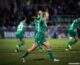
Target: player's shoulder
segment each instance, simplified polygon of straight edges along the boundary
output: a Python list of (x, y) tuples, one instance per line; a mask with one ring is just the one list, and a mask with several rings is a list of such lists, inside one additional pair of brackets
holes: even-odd
[(75, 23), (79, 20), (77, 19), (75, 19), (74, 18), (73, 23)]

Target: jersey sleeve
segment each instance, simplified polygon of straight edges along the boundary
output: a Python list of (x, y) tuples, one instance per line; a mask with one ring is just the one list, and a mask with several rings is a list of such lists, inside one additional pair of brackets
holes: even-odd
[(42, 24), (41, 31), (39, 31), (43, 34), (46, 32), (47, 26), (46, 22), (43, 20), (41, 26)]
[(80, 31), (80, 21), (78, 21), (77, 26), (77, 27)]
[(39, 18), (40, 18), (40, 22), (41, 21), (43, 20), (43, 16), (41, 14)]
[(40, 31), (40, 21), (38, 21), (38, 34)]
[(43, 18), (43, 16), (41, 15), (38, 21), (38, 33), (40, 33), (41, 29), (41, 25)]
[(73, 20), (73, 21), (72, 25), (73, 23), (73, 28), (76, 29), (77, 27), (78, 19)]
[(78, 19), (74, 19), (76, 20), (72, 20), (74, 21), (72, 22), (76, 24), (78, 21)]

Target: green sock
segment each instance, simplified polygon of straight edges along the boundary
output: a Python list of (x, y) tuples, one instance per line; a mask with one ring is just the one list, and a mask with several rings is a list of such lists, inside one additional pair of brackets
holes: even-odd
[(72, 42), (74, 43), (70, 45), (74, 45), (78, 40), (76, 39)]
[(48, 51), (48, 54), (51, 60), (55, 59), (54, 58), (54, 55), (52, 51)]
[(39, 45), (38, 48), (41, 49), (42, 49), (42, 45)]
[(28, 56), (29, 52), (27, 50), (22, 56), (23, 59), (25, 57)]
[(79, 40), (75, 39), (74, 41), (70, 41), (69, 40), (68, 45), (73, 45)]
[(68, 46), (73, 44), (73, 42), (71, 41), (69, 41), (67, 47), (68, 49), (69, 47)]
[(72, 40), (71, 42), (70, 40), (67, 45), (67, 49), (69, 49), (69, 45), (73, 44)]
[(24, 45), (24, 42), (21, 42), (16, 45), (19, 47), (20, 47)]
[[(74, 41), (70, 41), (69, 40), (68, 45), (72, 45), (71, 46), (75, 44), (78, 40), (76, 38)], [(67, 47), (68, 49), (68, 46)]]

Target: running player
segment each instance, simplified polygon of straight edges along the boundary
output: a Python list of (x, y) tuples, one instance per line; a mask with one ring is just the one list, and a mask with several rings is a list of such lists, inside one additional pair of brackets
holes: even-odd
[[(47, 42), (47, 39), (45, 38), (45, 33), (47, 29), (47, 24), (46, 24), (47, 19), (49, 18), (49, 13), (48, 12), (44, 12), (44, 14), (43, 14), (43, 18), (38, 15), (38, 19), (36, 20), (36, 25), (35, 25), (36, 35), (35, 35), (35, 43), (20, 58), (22, 62), (25, 62), (25, 59), (24, 59), (26, 56), (28, 56), (32, 51), (34, 51), (37, 47), (40, 47), (41, 45), (44, 45), (47, 48), (48, 54), (51, 60), (53, 61), (58, 61), (58, 60), (54, 59), (54, 53), (52, 52), (50, 44)], [(42, 19), (41, 19), (42, 18)], [(39, 20), (38, 20), (39, 19)]]
[[(39, 14), (38, 13), (37, 18), (41, 17), (40, 18), (39, 20), (43, 20), (43, 13), (40, 9), (38, 12)], [(38, 50), (41, 52), (45, 49), (43, 48), (41, 43), (38, 47)], [(36, 26), (36, 20), (35, 22), (35, 26)], [(36, 28), (37, 27), (35, 27), (35, 28)]]
[(73, 45), (78, 41), (76, 37), (78, 34), (77, 33), (77, 29), (80, 29), (80, 18), (74, 20), (73, 21), (68, 30), (68, 32), (69, 42), (67, 44), (67, 48), (65, 50), (67, 51), (71, 49), (72, 49), (72, 45)]
[(19, 48), (24, 45), (24, 40), (23, 40), (25, 32), (24, 28), (26, 27), (26, 18), (24, 17), (22, 17), (22, 19), (17, 27), (16, 35), (17, 41), (18, 39), (18, 44), (16, 46), (15, 52), (19, 52)]

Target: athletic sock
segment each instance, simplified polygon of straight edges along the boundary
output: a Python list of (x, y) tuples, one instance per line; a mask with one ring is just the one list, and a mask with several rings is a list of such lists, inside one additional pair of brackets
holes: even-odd
[(70, 41), (69, 40), (68, 45), (73, 45), (79, 40), (75, 39), (74, 41)]
[(73, 41), (69, 41), (67, 47), (68, 50), (70, 48), (68, 46), (70, 45), (71, 46), (75, 44), (78, 40), (76, 39)]
[(76, 39), (72, 42), (74, 43), (70, 45), (74, 45), (78, 40)]
[(42, 49), (42, 45), (39, 45), (38, 48), (41, 49)]
[(70, 40), (68, 43), (68, 46), (73, 44), (72, 40), (71, 42)]
[(22, 59), (23, 58), (29, 55), (29, 52), (27, 51), (22, 55)]
[(51, 60), (54, 60), (54, 55), (52, 51), (48, 51), (48, 54)]
[(24, 45), (24, 42), (19, 42), (21, 43), (18, 43), (16, 47), (20, 47)]

